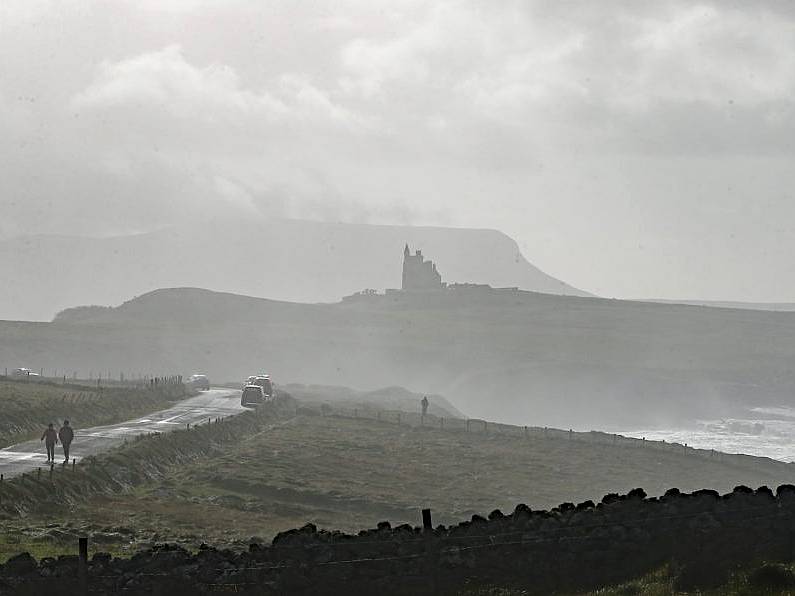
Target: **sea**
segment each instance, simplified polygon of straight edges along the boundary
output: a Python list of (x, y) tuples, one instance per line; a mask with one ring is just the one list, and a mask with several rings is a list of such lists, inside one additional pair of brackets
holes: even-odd
[(759, 407), (748, 410), (747, 414), (741, 417), (709, 420), (699, 420), (679, 428), (656, 428), (623, 430), (618, 433), (626, 436), (684, 444), (698, 449), (713, 449), (728, 453), (739, 453), (770, 458), (786, 462), (795, 462), (795, 408), (783, 407)]

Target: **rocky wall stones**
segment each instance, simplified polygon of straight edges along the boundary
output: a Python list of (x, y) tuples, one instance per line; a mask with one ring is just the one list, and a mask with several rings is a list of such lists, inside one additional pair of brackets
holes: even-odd
[[(246, 553), (201, 546), (196, 554), (174, 545), (159, 545), (124, 560), (96, 554), (88, 564), (89, 585), (94, 593), (167, 590), (168, 595), (202, 593), (229, 588), (239, 593), (282, 593), (331, 594), (335, 593), (412, 594), (452, 592), (467, 584), (515, 586), (540, 595), (551, 590), (586, 589), (628, 580), (670, 563), (682, 570), (682, 585), (719, 582), (731, 566), (765, 559), (791, 560), (795, 552), (795, 487), (786, 484), (776, 489), (739, 487), (725, 496), (706, 489), (686, 495), (672, 488), (662, 498), (649, 498), (638, 488), (625, 495), (609, 494), (600, 503), (564, 504), (549, 511), (534, 511), (522, 504), (507, 514), (497, 510), (450, 527), (439, 526), (429, 531), (403, 524), (393, 528), (387, 521), (355, 535), (318, 529), (312, 524), (278, 534), (269, 546), (254, 543)], [(77, 557), (36, 560), (23, 552), (0, 567), (0, 593), (16, 592), (27, 585), (45, 589), (77, 577)], [(713, 568), (716, 572), (704, 575), (703, 568)]]

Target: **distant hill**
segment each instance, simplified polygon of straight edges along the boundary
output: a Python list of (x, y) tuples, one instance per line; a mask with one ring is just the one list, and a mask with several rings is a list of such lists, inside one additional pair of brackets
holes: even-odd
[(0, 274), (8, 281), (0, 294), (0, 320), (50, 320), (56, 312), (75, 305), (117, 305), (124, 300), (163, 287), (189, 286), (295, 302), (334, 302), (361, 289), (399, 287), (401, 282), (402, 252), (405, 243), (423, 250), (425, 255), (435, 261), (445, 281), (483, 283), (557, 294), (588, 295), (540, 271), (524, 258), (513, 240), (500, 232), (489, 230), (327, 223), (293, 220), (225, 221), (210, 225), (188, 225), (140, 235), (98, 239), (60, 236), (32, 236), (0, 242)]
[(0, 366), (70, 370), (136, 373), (206, 372), (214, 379), (241, 379), (255, 371), (268, 370), (277, 382), (348, 386), (361, 390), (400, 385), (415, 393), (441, 394), (467, 415), (516, 423), (581, 428), (628, 428), (668, 424), (704, 417), (730, 417), (751, 406), (795, 405), (795, 314), (562, 296), (518, 291), (448, 291), (425, 294), (398, 294), (336, 304), (298, 304), (188, 288), (157, 290), (112, 309), (89, 309), (52, 323), (0, 322)]

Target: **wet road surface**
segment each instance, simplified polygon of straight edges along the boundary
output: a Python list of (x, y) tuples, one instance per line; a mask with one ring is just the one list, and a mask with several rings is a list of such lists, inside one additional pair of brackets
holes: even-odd
[[(240, 404), (240, 391), (231, 389), (211, 389), (196, 396), (182, 401), (170, 408), (117, 424), (80, 429), (75, 427), (75, 437), (70, 450), (70, 457), (78, 459), (108, 450), (137, 435), (155, 432), (165, 432), (181, 428), (185, 428), (187, 424), (206, 423), (209, 418), (224, 417), (240, 413), (246, 410)], [(37, 439), (16, 444), (0, 450), (0, 473), (7, 478), (41, 467), (47, 469), (45, 444)], [(63, 462), (63, 453), (62, 448), (59, 443), (56, 447), (56, 460), (59, 464)]]

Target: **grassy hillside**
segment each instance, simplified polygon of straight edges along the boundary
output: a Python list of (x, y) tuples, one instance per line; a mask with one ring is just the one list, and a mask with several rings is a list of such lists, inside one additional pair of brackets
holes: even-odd
[(267, 369), (279, 384), (300, 379), (303, 383), (345, 385), (362, 389), (398, 385), (415, 392), (440, 394), (468, 415), (535, 424), (588, 428), (647, 426), (695, 418), (737, 415), (738, 407), (754, 405), (795, 405), (795, 314), (556, 296), (523, 292), (442, 292), (432, 295), (389, 296), (357, 303), (311, 305), (280, 302), (190, 289), (160, 290), (74, 323), (0, 323), (0, 360), (61, 369), (166, 370), (202, 370), (217, 378), (242, 378), (253, 370)]
[[(425, 426), (417, 426), (418, 419), (404, 416), (398, 426), (395, 413), (381, 412), (381, 420), (315, 415), (303, 407), (279, 413), (247, 413), (225, 427), (181, 431), (129, 444), (75, 472), (59, 472), (54, 485), (70, 487), (62, 497), (48, 489), (44, 507), (28, 509), (24, 521), (10, 515), (2, 523), (5, 537), (0, 549), (6, 556), (27, 547), (41, 553), (73, 548), (74, 536), (90, 531), (99, 548), (123, 552), (156, 541), (177, 541), (195, 548), (201, 541), (244, 547), (253, 536), (268, 540), (276, 533), (311, 521), (321, 527), (356, 531), (384, 520), (417, 524), (421, 507), (431, 507), (436, 523), (452, 523), (476, 513), (484, 515), (497, 508), (509, 511), (522, 501), (534, 508), (547, 508), (567, 501), (599, 500), (607, 492), (625, 492), (640, 485), (652, 496), (674, 486), (686, 491), (706, 487), (727, 491), (737, 484), (774, 486), (795, 480), (792, 466), (766, 459), (741, 456), (716, 456), (649, 442), (618, 440), (600, 434), (532, 431), (526, 437), (521, 429), (490, 425), (487, 434), (447, 419), (443, 430), (439, 419), (427, 418)], [(31, 480), (22, 481), (28, 494), (37, 485)]]
[(474, 425), (468, 434), (463, 427), (447, 428), (407, 426), (405, 417), (399, 427), (393, 419), (373, 420), (300, 415), (214, 458), (179, 471), (179, 485), (201, 487), (204, 494), (234, 493), (244, 502), (278, 503), (312, 515), (311, 521), (321, 526), (353, 528), (381, 516), (403, 522), (415, 522), (420, 507), (431, 506), (442, 524), (498, 508), (509, 510), (522, 501), (534, 508), (549, 508), (565, 501), (598, 500), (608, 492), (626, 492), (639, 485), (654, 496), (673, 486), (689, 491), (708, 486), (724, 492), (739, 484), (779, 484), (795, 475), (788, 465), (754, 458), (706, 458), (636, 441), (613, 443), (609, 440), (597, 441), (590, 433), (576, 434), (569, 440), (565, 433), (534, 433), (525, 437), (498, 430), (484, 433)]
[[(350, 388), (324, 385), (306, 385), (294, 383), (290, 383), (281, 387), (295, 398), (303, 402), (318, 404), (324, 404), (337, 408), (344, 408), (348, 410), (361, 409), (362, 411), (389, 410), (417, 413), (421, 411), (421, 401), (423, 394), (413, 393), (401, 387), (389, 387), (368, 391), (358, 391)], [(427, 395), (429, 402), (428, 413), (432, 415), (462, 418), (466, 417), (445, 398), (439, 395)]]
[(2, 407), (0, 418), (0, 448), (28, 439), (38, 438), (50, 421), (58, 425), (67, 418), (75, 429), (115, 423), (149, 412), (167, 407), (176, 400), (184, 397), (184, 388), (165, 386), (154, 390), (116, 387), (112, 388), (71, 384), (65, 385), (56, 383), (17, 381), (0, 378), (0, 403)]

